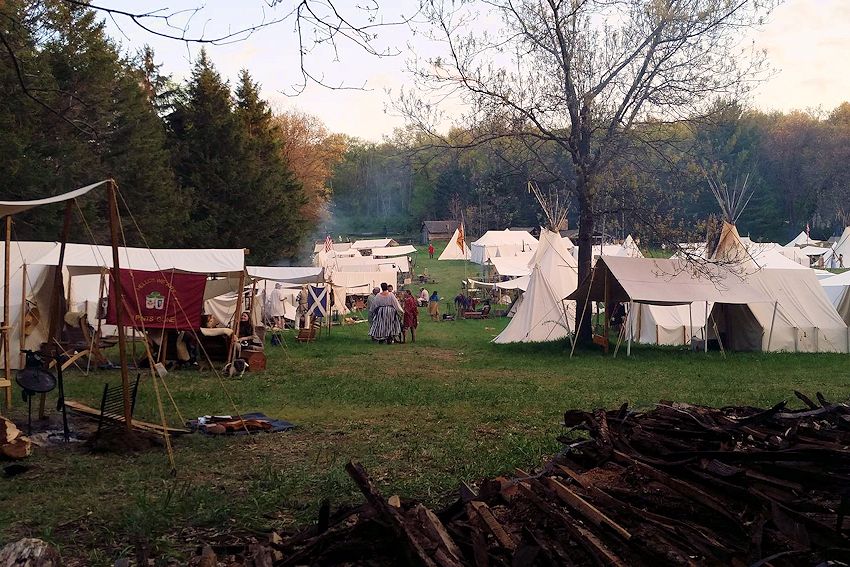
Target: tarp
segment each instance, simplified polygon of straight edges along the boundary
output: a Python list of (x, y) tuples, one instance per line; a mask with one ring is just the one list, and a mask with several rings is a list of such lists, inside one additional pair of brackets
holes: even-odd
[(80, 197), (92, 190), (109, 182), (104, 180), (70, 192), (42, 199), (23, 201), (0, 201), (0, 217), (16, 214), (41, 206), (59, 203)]
[(324, 269), (320, 267), (284, 267), (262, 266), (247, 266), (246, 269), (249, 277), (255, 280), (268, 280), (295, 284), (306, 283), (315, 283), (324, 281)]
[(410, 254), (414, 254), (418, 251), (413, 245), (406, 245), (404, 246), (400, 246), (372, 249), (372, 257), (379, 258), (402, 256)]
[(471, 257), (471, 253), (470, 249), (462, 235), (463, 225), (460, 225), (454, 232), (452, 236), (448, 241), (445, 248), (437, 260), (469, 260)]

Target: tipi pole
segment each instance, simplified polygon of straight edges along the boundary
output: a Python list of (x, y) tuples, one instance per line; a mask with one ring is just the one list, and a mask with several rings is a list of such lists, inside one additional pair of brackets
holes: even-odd
[(771, 326), (769, 332), (767, 347), (767, 352), (770, 352), (772, 339), (772, 335), (775, 321), (776, 313), (777, 313), (778, 301), (775, 301), (774, 308), (771, 321)]
[[(629, 325), (628, 334), (627, 353), (627, 357), (629, 357), (631, 353), (631, 348), (633, 332), (632, 331), (631, 325)], [(629, 312), (629, 318), (631, 315), (632, 311), (634, 307), (634, 301), (630, 301)]]
[(693, 324), (692, 307), (692, 303), (688, 303), (689, 311), (689, 317), (690, 329), (689, 331), (690, 335), (687, 340), (687, 345), (688, 343), (689, 348), (693, 348), (691, 346), (693, 335)]
[[(4, 259), (4, 289), (3, 300), (4, 300), (2, 329), (3, 339), (4, 379), (1, 386), (5, 389), (5, 407), (10, 409), (12, 402), (11, 371), (10, 364), (10, 334), (11, 330), (10, 313), (10, 248), (12, 220), (11, 215), (6, 215)], [(22, 305), (21, 318), (21, 323), (23, 328), (23, 307)]]
[(107, 184), (107, 190), (109, 210), (109, 223), (113, 263), (113, 280), (115, 304), (114, 308), (118, 327), (118, 336), (120, 367), (122, 386), (123, 410), (125, 426), (128, 431), (132, 429), (132, 410), (130, 396), (130, 390), (127, 360), (126, 335), (123, 323), (123, 291), (120, 277), (119, 244), (119, 230), (118, 225), (119, 221), (117, 195), (116, 188), (114, 180), (110, 179)]
[(704, 341), (704, 353), (707, 353), (708, 349), (708, 333), (709, 316), (708, 307), (708, 300), (705, 303), (705, 319), (703, 335)]

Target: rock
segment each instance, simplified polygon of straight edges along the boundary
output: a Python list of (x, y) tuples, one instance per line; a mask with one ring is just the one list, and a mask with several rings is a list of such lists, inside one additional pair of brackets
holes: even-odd
[(31, 538), (26, 538), (10, 543), (0, 550), (0, 565), (7, 567), (62, 567), (62, 562), (57, 550), (47, 543), (39, 539)]

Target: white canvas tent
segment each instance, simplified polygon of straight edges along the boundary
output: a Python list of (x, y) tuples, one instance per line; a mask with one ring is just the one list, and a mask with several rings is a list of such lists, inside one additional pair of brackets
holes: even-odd
[(526, 288), (510, 322), (506, 327), (493, 341), (498, 344), (518, 342), (536, 342), (557, 340), (569, 335), (575, 312), (575, 302), (563, 300), (577, 287), (577, 264), (560, 235), (543, 229), (538, 249), (531, 261), (534, 263)]
[(819, 243), (821, 241), (810, 239), (808, 235), (805, 231), (801, 231), (794, 239), (785, 245), (787, 247), (795, 247), (806, 246)]
[[(451, 238), (449, 239), (445, 248), (438, 258), (438, 260), (470, 260), (471, 256), (471, 252), (469, 247), (466, 243), (465, 239), (461, 242), (460, 232), (462, 229), (462, 224), (454, 232)], [(462, 248), (459, 243), (462, 243)]]
[(385, 238), (381, 239), (372, 239), (358, 240), (351, 244), (351, 248), (361, 251), (377, 249), (381, 249), (392, 246), (396, 246), (399, 244), (390, 238)]
[(502, 231), (493, 230), (488, 231), (471, 245), (471, 261), (481, 265), (495, 257), (515, 256), (519, 253), (535, 250), (539, 241), (526, 231), (512, 231), (507, 229)]
[(829, 278), (820, 279), (819, 282), (823, 288), (828, 298), (838, 313), (847, 324), (850, 324), (850, 271), (835, 275), (831, 274)]

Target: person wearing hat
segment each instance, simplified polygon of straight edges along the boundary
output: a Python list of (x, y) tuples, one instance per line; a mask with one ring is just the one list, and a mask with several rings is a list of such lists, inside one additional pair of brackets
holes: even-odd
[(425, 287), (420, 288), (420, 293), (418, 297), (418, 305), (421, 307), (427, 306), (429, 301), (429, 293)]

